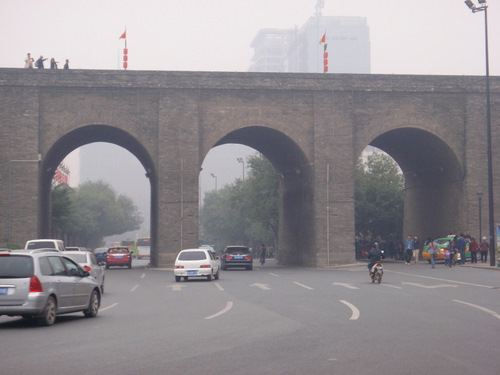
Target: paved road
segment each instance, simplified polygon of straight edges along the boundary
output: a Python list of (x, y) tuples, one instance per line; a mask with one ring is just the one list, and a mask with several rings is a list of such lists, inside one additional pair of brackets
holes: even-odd
[(256, 265), (253, 271), (235, 270), (222, 271), (220, 281), (196, 280), (176, 283), (171, 270), (146, 269), (143, 261), (134, 261), (134, 269), (111, 269), (106, 271), (106, 290), (98, 318), (86, 320), (81, 313), (59, 317), (53, 327), (41, 327), (18, 318), (0, 317), (1, 374), (144, 374), (369, 374), (498, 374), (500, 366), (500, 271), (459, 267), (448, 269), (439, 264), (435, 270), (426, 264), (410, 265), (386, 263), (383, 284), (373, 285), (364, 264), (327, 270), (278, 267), (269, 262), (263, 267)]

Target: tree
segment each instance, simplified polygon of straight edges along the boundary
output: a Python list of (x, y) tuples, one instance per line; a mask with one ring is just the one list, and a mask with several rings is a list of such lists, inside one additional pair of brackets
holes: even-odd
[(386, 154), (375, 153), (369, 156), (365, 162), (359, 159), (356, 166), (355, 177), (355, 218), (356, 233), (372, 233), (377, 236), (387, 238), (394, 235), (401, 239), (403, 225), (404, 205), (404, 177), (401, 173), (397, 164), (391, 157)]
[(248, 233), (255, 242), (277, 243), (278, 235), (279, 209), (279, 181), (276, 171), (270, 162), (259, 154), (249, 158), (248, 163), (251, 169), (248, 178), (245, 182), (244, 191), (245, 204), (249, 220), (254, 224), (249, 228)]
[(278, 219), (278, 179), (273, 166), (268, 160), (260, 156), (252, 156), (247, 161), (250, 171), (245, 181), (238, 180), (233, 184), (227, 185), (215, 192), (206, 193), (203, 206), (200, 212), (201, 237), (220, 248), (232, 244), (241, 244), (250, 246), (256, 243), (273, 243), (277, 237)]
[(54, 232), (67, 242), (93, 247), (97, 246), (102, 242), (102, 238), (106, 236), (123, 233), (132, 230), (138, 229), (143, 219), (137, 208), (131, 199), (125, 196), (117, 195), (111, 186), (101, 181), (96, 182), (86, 182), (74, 190), (64, 185), (55, 186), (52, 191), (52, 217)]

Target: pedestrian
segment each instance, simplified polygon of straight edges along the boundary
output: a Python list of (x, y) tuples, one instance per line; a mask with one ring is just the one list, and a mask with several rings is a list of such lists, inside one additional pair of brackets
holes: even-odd
[(450, 267), (451, 269), (451, 263), (450, 252), (447, 248), (444, 252), (444, 255), (445, 267)]
[(69, 59), (66, 59), (63, 69), (66, 70), (70, 69), (69, 68)]
[(420, 248), (420, 242), (417, 236), (415, 236), (414, 239), (414, 246), (413, 255), (415, 264), (418, 264)]
[(480, 244), (481, 259), (481, 263), (486, 263), (487, 261), (487, 257), (489, 250), (489, 243), (485, 236), (483, 237)]
[(457, 236), (453, 236), (455, 237), (449, 242), (448, 249), (450, 254), (449, 255), (449, 266), (450, 268), (454, 266), (455, 264), (455, 256), (457, 253)]
[(405, 261), (408, 266), (410, 263), (414, 248), (415, 248), (414, 240), (412, 236), (410, 235), (408, 235), (406, 239), (404, 249), (405, 247)]
[(457, 240), (457, 249), (460, 255), (460, 263), (461, 265), (465, 264), (465, 259), (466, 241), (463, 233), (460, 233), (460, 235)]
[(260, 252), (260, 262), (262, 266), (265, 262), (267, 250), (264, 244), (262, 244)]
[(431, 264), (432, 268), (435, 268), (435, 258), (437, 251), (438, 253), (439, 248), (438, 244), (432, 239), (429, 236), (428, 241), (428, 248), (431, 259)]
[(37, 61), (35, 63), (36, 68), (40, 69), (44, 69), (44, 61), (48, 60), (47, 59), (47, 58), (44, 59), (42, 55), (41, 55), (39, 59), (37, 59)]
[(27, 53), (27, 58), (25, 60), (25, 68), (33, 69), (33, 67), (34, 59), (32, 58), (30, 53)]
[(479, 244), (478, 243), (474, 237), (472, 237), (469, 246), (469, 248), (471, 256), (471, 264), (473, 263), (477, 263), (477, 253), (479, 248)]

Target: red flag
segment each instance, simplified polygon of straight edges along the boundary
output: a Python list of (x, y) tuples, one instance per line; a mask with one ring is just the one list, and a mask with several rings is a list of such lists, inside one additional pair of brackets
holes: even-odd
[(326, 42), (326, 31), (319, 42), (320, 45)]
[(119, 39), (126, 39), (126, 29), (121, 36), (120, 35)]

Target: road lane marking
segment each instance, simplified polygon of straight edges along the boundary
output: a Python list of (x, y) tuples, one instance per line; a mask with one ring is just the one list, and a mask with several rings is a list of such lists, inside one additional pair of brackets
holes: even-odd
[(313, 290), (314, 288), (307, 286), (298, 282), (292, 282), (295, 284), (299, 286), (309, 290)]
[(274, 273), (269, 272), (271, 273), (268, 274), (275, 277), (279, 277), (280, 276)]
[(146, 275), (147, 274), (143, 273), (140, 278), (143, 279), (145, 278)]
[(418, 283), (408, 282), (402, 282), (402, 285), (410, 285), (420, 287), (422, 288), (433, 289), (445, 287), (457, 287), (457, 285), (443, 284), (441, 284), (429, 286)]
[(130, 292), (134, 292), (139, 286), (139, 284), (134, 285), (131, 289)]
[(114, 303), (109, 306), (102, 308), (99, 310), (100, 312), (108, 310), (118, 305), (118, 303)]
[(217, 282), (218, 283), (214, 283), (214, 284), (220, 291), (224, 291), (224, 288)]
[(252, 284), (250, 284), (250, 286), (254, 286), (259, 288), (263, 290), (270, 290), (272, 289), (268, 287), (268, 284), (256, 283)]
[(385, 284), (381, 284), (387, 287), (390, 287), (398, 289), (402, 289), (402, 287), (398, 286), (391, 285), (387, 284), (383, 283)]
[(181, 289), (185, 287), (184, 285), (180, 284), (169, 284), (171, 285), (167, 285), (167, 287), (171, 287), (172, 289), (172, 291), (181, 291)]
[(464, 304), (478, 309), (488, 313), (500, 320), (500, 314), (499, 314), (492, 310), (490, 310), (481, 306), (466, 302), (458, 300), (452, 300), (452, 301)]
[(457, 281), (434, 277), (408, 273), (389, 270), (383, 270), (386, 271), (386, 272), (412, 276), (429, 279), (439, 281), (443, 281), (458, 284), (466, 285), (484, 288), (493, 289), (496, 287), (484, 285), (465, 282)]
[(359, 288), (346, 283), (343, 283), (336, 282), (332, 283), (332, 285), (336, 285), (345, 287), (351, 289), (359, 289)]
[(352, 304), (344, 300), (339, 300), (339, 301), (347, 306), (352, 310), (352, 314), (349, 320), (356, 320), (358, 319), (360, 315), (360, 311)]
[(227, 312), (232, 309), (233, 305), (233, 303), (232, 301), (228, 301), (225, 308), (220, 311), (217, 313), (210, 316), (203, 318), (207, 320), (209, 319), (212, 319), (221, 315)]

